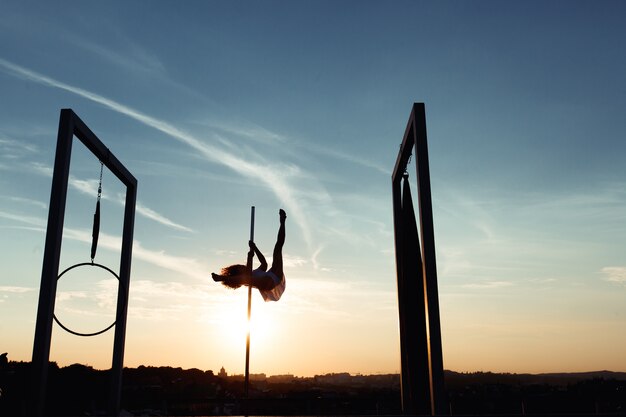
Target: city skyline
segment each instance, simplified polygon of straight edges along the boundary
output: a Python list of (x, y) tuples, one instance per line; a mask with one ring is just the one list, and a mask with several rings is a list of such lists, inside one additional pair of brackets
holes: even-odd
[[(251, 206), (256, 206), (255, 242), (270, 260), (281, 207), (287, 211), (287, 240), (284, 249), (287, 288), (280, 302), (264, 303), (255, 290), (252, 303), (251, 373), (308, 375), (339, 372), (371, 374), (400, 372), (391, 187), (391, 174), (413, 102), (425, 102), (432, 187), (444, 368), (460, 372), (483, 371), (525, 373), (626, 370), (626, 302), (626, 118), (626, 53), (624, 49), (626, 5), (620, 1), (435, 3), (414, 1), (383, 2), (277, 1), (188, 2), (174, 7), (166, 2), (45, 4), (29, 5), (7, 0), (0, 21), (0, 241), (3, 272), (0, 278), (1, 349), (12, 360), (30, 361), (60, 108), (72, 108), (139, 181), (124, 366), (154, 365), (244, 372), (247, 291), (226, 290), (209, 276), (228, 264), (245, 262)], [(60, 270), (88, 259), (100, 163), (74, 140)], [(67, 325), (86, 332), (110, 325), (117, 281), (109, 275), (69, 275), (60, 280), (55, 312)], [(81, 363), (103, 369), (111, 367), (113, 333), (82, 340), (54, 326), (50, 359), (62, 365)], [(117, 268), (121, 235), (123, 187), (106, 169), (103, 176), (101, 236), (96, 261)]]

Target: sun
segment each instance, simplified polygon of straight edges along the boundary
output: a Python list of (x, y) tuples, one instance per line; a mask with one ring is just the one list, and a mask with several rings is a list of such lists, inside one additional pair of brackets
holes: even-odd
[(249, 324), (247, 317), (247, 290), (245, 290), (245, 297), (237, 297), (236, 302), (230, 303), (221, 307), (218, 314), (219, 332), (222, 339), (230, 346), (245, 345), (248, 329), (250, 330), (251, 343), (257, 348), (261, 348), (271, 340), (274, 326), (272, 322), (272, 317), (266, 303), (259, 297), (255, 297), (254, 292), (252, 298), (251, 319)]

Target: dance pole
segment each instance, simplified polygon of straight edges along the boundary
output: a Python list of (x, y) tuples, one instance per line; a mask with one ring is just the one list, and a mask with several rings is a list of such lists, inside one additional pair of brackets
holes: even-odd
[[(248, 399), (249, 389), (249, 368), (250, 346), (250, 338), (251, 316), (251, 303), (252, 285), (248, 285), (248, 293), (247, 316), (247, 331), (246, 346), (245, 369), (244, 390), (245, 398)], [(255, 212), (255, 208), (253, 205), (251, 208), (251, 218), (250, 241), (254, 242), (254, 228)], [(247, 268), (250, 275), (252, 271), (252, 264), (254, 253), (248, 255), (247, 264)]]

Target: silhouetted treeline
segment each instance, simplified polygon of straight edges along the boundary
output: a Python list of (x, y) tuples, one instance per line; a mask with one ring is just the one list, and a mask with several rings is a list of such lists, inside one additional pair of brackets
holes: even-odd
[(446, 371), (445, 376), (446, 387), (451, 414), (601, 414), (609, 414), (626, 415), (626, 374), (606, 371), (583, 373), (523, 374), (502, 374), (486, 372), (462, 373)]
[[(94, 414), (106, 409), (106, 403), (109, 391), (109, 371), (96, 370), (87, 366), (76, 364), (61, 368), (53, 361), (49, 364), (45, 414), (52, 416), (76, 416)], [(26, 403), (29, 399), (31, 376), (29, 362), (9, 362), (8, 367), (0, 372), (0, 388), (2, 392), (0, 399), (0, 416), (18, 416), (25, 415)]]
[[(227, 376), (224, 370), (216, 375), (211, 371), (165, 367), (141, 367), (125, 368), (123, 378), (122, 408), (131, 415), (242, 415), (247, 411), (250, 415), (390, 415), (401, 413), (399, 375), (352, 375), (345, 373), (318, 375), (314, 377), (297, 377), (292, 375), (266, 376), (262, 374), (251, 374), (249, 402), (243, 402), (243, 375)], [(528, 374), (462, 373), (446, 371), (445, 380), (450, 412), (454, 414), (537, 414), (554, 413), (581, 414), (612, 413), (626, 416), (626, 373), (598, 372), (579, 374), (554, 374), (532, 375)], [(60, 368), (54, 363), (50, 363), (46, 415), (55, 416), (101, 415), (106, 408), (109, 386), (109, 371), (100, 371), (84, 365), (73, 365)], [(29, 363), (11, 362), (0, 371), (0, 416), (21, 416), (28, 397)]]

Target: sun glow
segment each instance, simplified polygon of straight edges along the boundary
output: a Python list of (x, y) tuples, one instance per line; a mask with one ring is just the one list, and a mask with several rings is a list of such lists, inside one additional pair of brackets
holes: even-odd
[(253, 290), (251, 315), (250, 323), (248, 323), (247, 314), (247, 290), (245, 290), (245, 297), (238, 297), (236, 301), (231, 304), (224, 305), (220, 310), (218, 314), (219, 320), (219, 333), (224, 343), (230, 346), (244, 345), (245, 343), (248, 330), (250, 330), (251, 336), (251, 343), (257, 348), (262, 348), (266, 343), (272, 339), (273, 329), (272, 319), (265, 304), (259, 297), (255, 296), (256, 290)]

